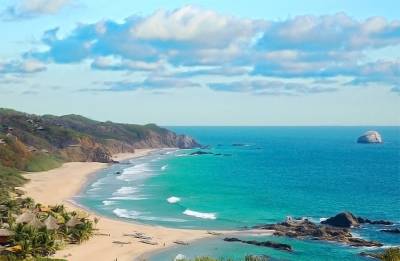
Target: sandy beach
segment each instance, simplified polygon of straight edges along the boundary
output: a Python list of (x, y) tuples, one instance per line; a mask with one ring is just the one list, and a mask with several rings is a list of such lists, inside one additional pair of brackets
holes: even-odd
[[(103, 261), (111, 261), (115, 260), (122, 261), (127, 260), (131, 261), (147, 252), (159, 250), (174, 245), (173, 241), (179, 240), (190, 241), (210, 236), (206, 231), (196, 230), (173, 229), (161, 227), (127, 222), (116, 219), (109, 218), (90, 213), (90, 216), (99, 218), (99, 222), (97, 225), (98, 230), (92, 239), (79, 245), (70, 245), (56, 253), (55, 257), (62, 258), (72, 261), (85, 261), (90, 260)], [(65, 163), (62, 167), (48, 171), (25, 174), (25, 177), (30, 180), (24, 187), (27, 196), (31, 197), (36, 201), (47, 205), (64, 204), (70, 209), (79, 209), (79, 207), (71, 203), (70, 199), (79, 192), (82, 187), (88, 180), (91, 175), (95, 175), (96, 171), (106, 168), (109, 164), (92, 162), (72, 162), (70, 163)], [(136, 239), (124, 235), (125, 233), (141, 232), (153, 238), (159, 245), (150, 245), (141, 243)], [(138, 150), (133, 154), (120, 154), (114, 156), (114, 160), (121, 160), (135, 157), (144, 156), (152, 150)], [(117, 241), (125, 242), (128, 244), (117, 244), (112, 242)]]

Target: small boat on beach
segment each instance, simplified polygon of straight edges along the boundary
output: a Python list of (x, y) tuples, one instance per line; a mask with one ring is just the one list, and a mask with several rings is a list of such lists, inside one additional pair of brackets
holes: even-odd
[(158, 243), (156, 242), (151, 241), (147, 240), (140, 240), (139, 242), (146, 244), (153, 245), (158, 245)]
[(184, 241), (178, 240), (174, 241), (173, 242), (173, 243), (181, 245), (189, 245), (189, 243)]

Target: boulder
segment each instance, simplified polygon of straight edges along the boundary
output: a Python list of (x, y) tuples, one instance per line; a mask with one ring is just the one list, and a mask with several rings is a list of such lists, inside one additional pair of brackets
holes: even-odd
[(342, 212), (333, 217), (327, 219), (327, 220), (320, 222), (323, 224), (329, 225), (331, 226), (347, 228), (359, 226), (360, 222), (359, 224), (358, 218), (353, 215), (352, 213), (348, 212)]
[(189, 154), (193, 156), (196, 155), (202, 155), (215, 154), (211, 152), (204, 151), (198, 150), (200, 151), (196, 151)]
[(364, 143), (368, 144), (373, 143), (382, 143), (383, 141), (380, 134), (376, 131), (368, 131), (365, 133), (357, 139), (357, 142), (360, 143)]

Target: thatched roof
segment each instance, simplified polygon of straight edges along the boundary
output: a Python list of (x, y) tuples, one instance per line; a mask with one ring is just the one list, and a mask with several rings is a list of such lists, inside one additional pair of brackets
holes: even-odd
[(66, 223), (67, 228), (68, 227), (75, 227), (76, 225), (83, 224), (78, 217), (74, 216)]
[(15, 234), (14, 232), (8, 229), (6, 229), (2, 228), (4, 229), (0, 229), (0, 236), (2, 237), (6, 237), (11, 236)]
[(38, 218), (34, 217), (27, 225), (28, 225), (34, 228), (41, 228), (45, 226)]
[(30, 211), (26, 211), (28, 212), (25, 212), (17, 217), (16, 222), (17, 223), (27, 223), (31, 222), (35, 217), (36, 219), (36, 215)]
[(44, 222), (44, 224), (48, 230), (57, 230), (59, 227), (58, 223), (57, 225), (57, 220), (52, 216), (50, 214)]

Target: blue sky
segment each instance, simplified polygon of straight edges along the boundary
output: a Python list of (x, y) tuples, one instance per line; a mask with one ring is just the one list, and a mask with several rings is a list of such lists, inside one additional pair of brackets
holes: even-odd
[(159, 1), (53, 0), (4, 0), (0, 12), (0, 31), (3, 35), (0, 44), (0, 106), (41, 114), (81, 114), (95, 119), (137, 123), (155, 122), (161, 125), (400, 125), (400, 117), (400, 1), (305, 1)]

